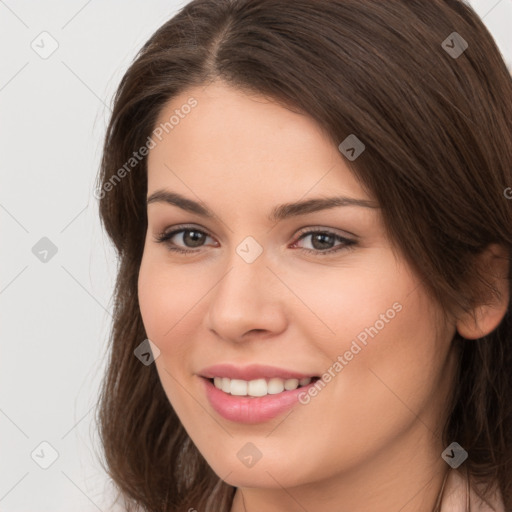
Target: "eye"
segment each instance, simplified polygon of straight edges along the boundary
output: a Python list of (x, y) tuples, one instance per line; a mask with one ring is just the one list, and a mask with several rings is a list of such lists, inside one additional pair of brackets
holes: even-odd
[[(171, 231), (161, 233), (155, 237), (155, 242), (165, 244), (170, 251), (186, 254), (193, 254), (200, 251), (194, 250), (202, 247), (206, 239), (211, 237), (205, 232), (196, 228), (179, 226)], [(357, 244), (357, 241), (343, 237), (332, 231), (324, 229), (310, 229), (309, 231), (303, 232), (299, 238), (291, 247), (295, 247), (297, 243), (311, 236), (311, 248), (297, 247), (302, 251), (322, 255), (331, 254), (341, 250), (348, 249)], [(186, 248), (181, 247), (176, 243), (179, 238)], [(336, 241), (340, 243), (336, 246), (332, 247)]]
[[(332, 231), (324, 229), (314, 229), (303, 233), (294, 245), (310, 236), (312, 249), (300, 247), (298, 248), (309, 253), (321, 254), (322, 255), (331, 254), (346, 249), (352, 248), (357, 242), (354, 240), (343, 237)], [(342, 242), (337, 246), (332, 247), (336, 241)]]
[(180, 238), (185, 245), (185, 247), (194, 248), (200, 248), (203, 242), (209, 236), (205, 232), (196, 228), (188, 227), (181, 227), (168, 232), (164, 232), (155, 237), (155, 241), (158, 243), (164, 243), (169, 250), (181, 253), (189, 254), (199, 252), (197, 251), (184, 248), (177, 245), (172, 239), (176, 237), (176, 240)]

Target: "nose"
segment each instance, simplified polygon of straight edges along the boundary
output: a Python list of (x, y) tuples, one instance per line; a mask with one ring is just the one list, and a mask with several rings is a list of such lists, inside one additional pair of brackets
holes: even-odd
[(236, 253), (229, 260), (226, 270), (218, 283), (209, 294), (209, 305), (206, 321), (207, 328), (215, 334), (218, 338), (235, 342), (240, 342), (257, 337), (262, 338), (272, 337), (283, 331), (286, 327), (286, 310), (285, 306), (286, 296), (286, 288), (269, 268), (264, 251), (256, 260), (250, 263), (246, 262)]

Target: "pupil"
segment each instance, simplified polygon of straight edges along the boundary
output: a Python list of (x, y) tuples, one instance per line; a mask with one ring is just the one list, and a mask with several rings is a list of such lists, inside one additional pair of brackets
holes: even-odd
[[(313, 245), (316, 249), (320, 249), (331, 248), (330, 246), (332, 242), (332, 235), (324, 234), (317, 234), (313, 236)], [(317, 246), (316, 241), (320, 241), (320, 246)], [(322, 245), (322, 243), (327, 244), (327, 248), (325, 245)]]
[[(189, 239), (193, 242), (190, 245), (193, 247), (200, 246), (201, 244), (202, 239), (204, 235), (201, 233), (196, 231), (190, 230), (185, 232), (185, 239)], [(196, 235), (195, 237), (191, 236), (189, 237), (190, 234)], [(187, 240), (184, 241), (187, 243), (188, 246)]]

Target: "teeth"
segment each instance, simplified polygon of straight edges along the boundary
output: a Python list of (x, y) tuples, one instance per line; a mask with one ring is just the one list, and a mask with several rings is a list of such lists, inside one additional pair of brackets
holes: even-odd
[(232, 379), (230, 385), (230, 391), (232, 395), (242, 396), (246, 396), (247, 394), (248, 384), (245, 380)]
[(270, 394), (277, 394), (283, 392), (285, 388), (285, 384), (283, 380), (284, 379), (277, 378), (274, 378), (270, 379), (267, 385), (267, 393)]
[(290, 379), (272, 378), (267, 381), (264, 378), (247, 381), (239, 379), (231, 379), (224, 377), (214, 377), (214, 383), (215, 387), (229, 394), (237, 396), (247, 396), (260, 397), (269, 394), (277, 394), (286, 390), (288, 391), (296, 389), (300, 386), (305, 386), (309, 384), (312, 379), (308, 377), (299, 379), (292, 378)]
[(284, 382), (284, 386), (286, 390), (292, 390), (296, 389), (299, 385), (299, 380), (297, 379), (289, 379), (285, 381)]

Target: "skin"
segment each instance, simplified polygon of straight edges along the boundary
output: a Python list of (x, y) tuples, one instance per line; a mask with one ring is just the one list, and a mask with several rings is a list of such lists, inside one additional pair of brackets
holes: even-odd
[[(216, 474), (237, 489), (231, 512), (324, 511), (349, 512), (373, 510), (412, 512), (432, 510), (448, 466), (440, 456), (444, 448), (439, 433), (456, 363), (451, 342), (457, 327), (468, 336), (494, 329), (504, 313), (501, 308), (488, 315), (482, 309), (478, 325), (465, 318), (457, 324), (445, 323), (436, 304), (432, 303), (421, 284), (403, 258), (393, 251), (378, 208), (338, 207), (270, 223), (266, 215), (277, 205), (304, 199), (341, 195), (372, 201), (350, 171), (344, 158), (312, 118), (292, 112), (265, 98), (241, 92), (219, 82), (187, 90), (167, 104), (157, 123), (164, 122), (192, 96), (199, 102), (148, 154), (148, 196), (158, 189), (166, 189), (204, 203), (217, 215), (211, 220), (159, 201), (148, 205), (148, 228), (139, 277), (139, 303), (147, 335), (161, 352), (155, 362), (162, 386), (186, 431)], [(243, 425), (223, 419), (210, 406), (197, 373), (208, 365), (226, 362), (241, 366), (256, 363), (283, 367), (321, 376), (350, 346), (353, 340), (397, 302), (403, 307), (308, 405), (297, 404), (291, 411), (261, 424)], [(182, 223), (208, 234), (202, 245), (196, 248), (183, 231), (172, 239), (177, 246), (197, 252), (191, 256), (172, 252), (154, 237)], [(322, 228), (358, 242), (326, 256), (310, 235), (298, 241), (307, 228)], [(261, 245), (263, 253), (250, 265), (236, 253), (236, 247), (249, 235)], [(263, 457), (249, 469), (236, 456), (247, 442), (255, 444)], [(330, 247), (340, 247), (341, 243), (334, 238)]]

